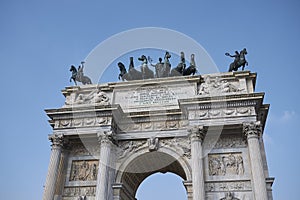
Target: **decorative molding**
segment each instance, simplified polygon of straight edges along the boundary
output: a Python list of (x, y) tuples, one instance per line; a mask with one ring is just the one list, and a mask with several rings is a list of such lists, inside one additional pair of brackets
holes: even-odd
[(231, 108), (227, 107), (219, 109), (210, 109), (198, 110), (200, 109), (194, 110), (190, 110), (189, 113), (189, 119), (203, 119), (220, 118), (239, 117), (244, 116), (255, 115), (255, 111), (254, 107), (253, 107), (247, 106), (249, 107), (243, 107)]
[(176, 120), (158, 121), (154, 121), (154, 118), (153, 121), (141, 122), (143, 121), (137, 122), (132, 122), (127, 124), (123, 123), (124, 124), (118, 124), (119, 128), (122, 131), (120, 132), (135, 131), (147, 131), (166, 130), (175, 130), (188, 127), (189, 122), (186, 120)]

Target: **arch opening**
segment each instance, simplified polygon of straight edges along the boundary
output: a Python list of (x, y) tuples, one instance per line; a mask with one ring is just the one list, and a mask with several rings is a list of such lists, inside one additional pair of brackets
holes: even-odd
[(184, 168), (177, 159), (170, 155), (166, 153), (157, 151), (147, 152), (140, 155), (135, 158), (127, 165), (125, 169), (122, 173), (121, 182), (127, 194), (125, 195), (128, 197), (123, 197), (120, 199), (135, 199), (136, 194), (139, 187), (144, 180), (154, 174), (160, 174), (160, 173), (164, 174), (168, 172), (174, 174), (178, 176), (185, 181), (187, 180), (187, 176)]
[(168, 172), (164, 174), (160, 173), (156, 173), (151, 175), (144, 180), (138, 188), (135, 199), (140, 200), (163, 200), (167, 199), (178, 200), (187, 199), (186, 189), (185, 189), (183, 184), (182, 183), (183, 179), (177, 175), (173, 173)]

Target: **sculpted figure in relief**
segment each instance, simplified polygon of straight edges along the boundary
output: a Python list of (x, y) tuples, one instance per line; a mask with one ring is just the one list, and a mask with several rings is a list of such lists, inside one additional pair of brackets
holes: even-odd
[(206, 76), (203, 83), (201, 84), (198, 92), (199, 95), (205, 95), (210, 93), (210, 88), (209, 88), (211, 83), (210, 78), (210, 76)]
[(225, 197), (220, 199), (221, 200), (239, 200), (239, 199), (234, 197), (233, 194), (234, 193), (228, 192), (225, 194)]
[(148, 143), (149, 151), (156, 151), (158, 148), (159, 141), (158, 138), (152, 137), (148, 139)]
[(244, 173), (244, 167), (243, 160), (242, 156), (238, 154), (236, 155), (235, 155), (231, 153), (230, 154), (218, 155), (210, 155), (209, 158), (209, 175), (212, 176), (216, 176), (235, 175), (243, 175)]

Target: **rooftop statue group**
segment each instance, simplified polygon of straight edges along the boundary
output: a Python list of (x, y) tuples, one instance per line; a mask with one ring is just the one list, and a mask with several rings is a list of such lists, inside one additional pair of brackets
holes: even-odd
[[(134, 64), (133, 57), (130, 57), (128, 72), (127, 71), (125, 65), (121, 62), (117, 63), (120, 71), (119, 77), (118, 75), (119, 80), (125, 80), (129, 81), (130, 80), (138, 80), (154, 78), (160, 78), (173, 76), (177, 76), (194, 75), (197, 71), (196, 65), (195, 62), (194, 54), (191, 55), (190, 66), (186, 68), (185, 58), (183, 52), (181, 52), (181, 60), (179, 64), (175, 68), (171, 69), (171, 64), (169, 60), (171, 57), (171, 55), (167, 50), (164, 57), (164, 62), (162, 62), (162, 58), (159, 58), (159, 62), (155, 64), (152, 63), (152, 58), (148, 56), (143, 55), (137, 59), (142, 62), (141, 67), (141, 71), (136, 70), (134, 66)], [(148, 66), (148, 61), (150, 65), (150, 66), (154, 67), (155, 71), (155, 74)]]
[[(149, 56), (147, 57), (143, 55), (137, 59), (141, 62), (140, 71), (136, 69), (135, 70), (133, 57), (130, 57), (128, 71), (127, 71), (125, 66), (122, 62), (118, 62), (118, 66), (121, 73), (118, 75), (118, 79), (124, 81), (149, 79), (154, 78), (158, 78), (178, 76), (183, 76), (194, 75), (197, 71), (195, 60), (195, 55), (191, 54), (190, 64), (189, 67), (186, 67), (186, 64), (184, 52), (180, 52), (180, 62), (175, 68), (171, 69), (171, 64), (169, 60), (171, 58), (171, 54), (166, 50), (164, 57), (164, 61), (160, 56), (158, 63), (154, 64), (152, 63), (153, 59)], [(230, 53), (225, 53), (226, 56), (233, 57), (234, 61), (230, 64), (228, 72), (237, 71), (241, 66), (243, 71), (248, 62), (246, 60), (245, 56), (247, 52), (246, 48), (245, 48), (239, 52), (236, 50), (234, 55), (228, 54)], [(77, 86), (77, 82), (81, 82), (83, 85), (88, 84), (92, 84), (91, 79), (84, 75), (83, 71), (84, 67), (84, 62), (81, 63), (77, 70), (73, 64), (70, 69), (72, 73), (70, 80), (71, 83), (72, 79)], [(155, 73), (148, 67), (148, 63), (155, 69)]]

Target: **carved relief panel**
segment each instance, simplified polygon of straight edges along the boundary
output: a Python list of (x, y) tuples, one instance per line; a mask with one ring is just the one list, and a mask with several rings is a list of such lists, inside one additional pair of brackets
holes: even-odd
[(97, 180), (97, 176), (99, 161), (97, 160), (74, 160), (73, 162), (72, 160), (72, 165), (70, 174), (69, 181), (93, 181)]
[(243, 175), (244, 173), (244, 165), (243, 158), (241, 153), (224, 153), (220, 154), (210, 154), (208, 155), (209, 175), (212, 176), (217, 176), (236, 175)]

